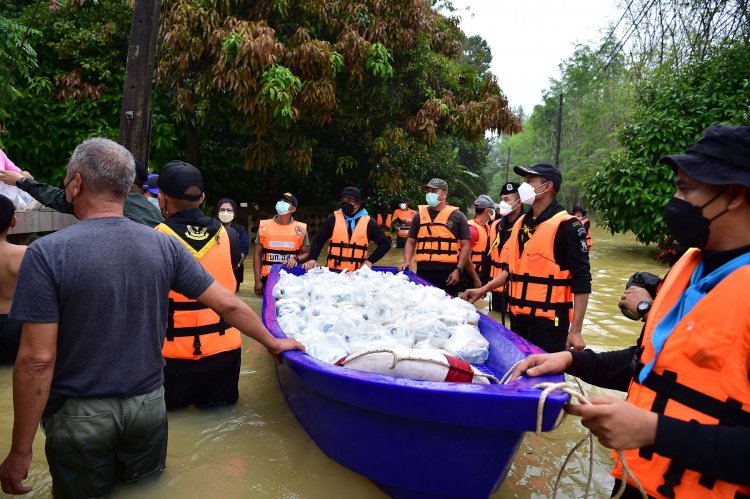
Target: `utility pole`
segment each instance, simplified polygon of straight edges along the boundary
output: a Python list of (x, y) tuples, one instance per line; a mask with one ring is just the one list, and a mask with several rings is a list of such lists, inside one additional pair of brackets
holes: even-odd
[(557, 136), (556, 141), (555, 162), (555, 166), (559, 167), (560, 150), (562, 127), (562, 123), (563, 101), (563, 95), (561, 92), (559, 99), (559, 108), (557, 120)]
[(507, 183), (509, 178), (509, 171), (510, 163), (511, 149), (512, 148), (508, 147), (508, 153), (506, 162), (505, 183)]
[(135, 0), (133, 17), (131, 27), (121, 110), (119, 142), (131, 152), (136, 159), (146, 164), (149, 160), (151, 113), (150, 106), (155, 67), (155, 59), (160, 17), (160, 0)]

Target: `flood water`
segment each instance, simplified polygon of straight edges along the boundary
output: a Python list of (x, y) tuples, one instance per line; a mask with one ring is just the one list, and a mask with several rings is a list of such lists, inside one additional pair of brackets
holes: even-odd
[[(285, 403), (276, 379), (271, 357), (256, 343), (244, 338), (239, 402), (235, 406), (202, 411), (193, 408), (170, 413), (167, 469), (155, 482), (120, 488), (114, 497), (182, 498), (186, 497), (223, 498), (268, 497), (273, 498), (378, 498), (387, 497), (367, 479), (337, 464), (322, 453), (299, 425)], [(593, 287), (583, 328), (585, 342), (596, 351), (619, 349), (635, 344), (642, 323), (628, 320), (619, 311), (616, 304), (629, 276), (641, 270), (663, 275), (666, 269), (654, 261), (655, 251), (641, 245), (631, 236), (613, 236), (594, 227), (591, 260)], [(556, 476), (568, 452), (585, 433), (578, 420), (572, 417), (565, 419), (558, 429), (540, 436), (526, 434), (507, 479), (492, 498), (533, 498), (550, 497)], [(13, 415), (12, 406), (12, 367), (0, 367), (0, 458), (4, 458), (10, 445)], [(588, 445), (584, 445), (571, 460), (561, 482), (559, 497), (582, 497), (588, 476)], [(51, 480), (44, 455), (44, 436), (39, 430), (34, 445), (34, 456), (27, 483), (34, 487), (31, 497), (51, 497)], [(610, 475), (610, 452), (595, 441), (592, 497), (609, 496), (613, 481)], [(262, 299), (252, 294), (252, 269), (248, 267), (240, 295), (260, 315)], [(402, 261), (401, 250), (393, 249), (380, 265), (396, 265)], [(591, 393), (620, 394), (583, 385)], [(487, 301), (476, 304), (487, 313)]]

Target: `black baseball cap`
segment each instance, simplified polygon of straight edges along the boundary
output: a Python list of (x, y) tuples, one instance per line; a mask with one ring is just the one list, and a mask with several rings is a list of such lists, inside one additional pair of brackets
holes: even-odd
[(287, 201), (294, 207), (298, 207), (298, 201), (296, 197), (292, 194), (290, 192), (286, 192), (279, 195), (278, 200), (282, 200)]
[(360, 202), (360, 203), (364, 203), (364, 200), (359, 189), (355, 187), (346, 187), (340, 192), (339, 199), (344, 197), (348, 197), (356, 200)]
[(559, 192), (562, 181), (562, 176), (560, 170), (554, 165), (547, 163), (539, 163), (531, 167), (515, 166), (513, 171), (520, 176), (530, 175), (543, 176), (553, 183), (555, 190)]
[(520, 186), (520, 183), (516, 182), (506, 182), (501, 189), (500, 194), (501, 196), (513, 193), (517, 193)]
[(400, 197), (400, 203), (409, 203), (409, 199), (408, 196), (404, 196), (406, 195)]
[(668, 165), (674, 170), (681, 169), (692, 178), (700, 182), (711, 185), (731, 185), (735, 184), (750, 187), (750, 126), (713, 125), (706, 129), (700, 139), (694, 144), (688, 147), (684, 154), (668, 155), (660, 158), (659, 163)]
[[(149, 187), (158, 187), (161, 192), (170, 197), (191, 201), (199, 201), (204, 191), (202, 174), (197, 168), (190, 164), (177, 160), (169, 162), (162, 167), (157, 178), (152, 177), (148, 183)], [(193, 186), (197, 187), (201, 190), (201, 195), (196, 195), (186, 194), (186, 191)]]

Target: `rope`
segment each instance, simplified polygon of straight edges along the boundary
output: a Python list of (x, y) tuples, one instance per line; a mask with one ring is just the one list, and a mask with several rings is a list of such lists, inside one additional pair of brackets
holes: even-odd
[[(533, 388), (543, 390), (538, 403), (535, 434), (540, 435), (542, 431), (543, 413), (544, 405), (549, 394), (556, 390), (562, 391), (582, 404), (591, 404), (578, 378), (574, 378), (580, 391), (576, 391), (568, 382), (554, 383), (547, 382), (537, 384)], [(590, 430), (587, 430), (587, 434), (577, 442), (567, 455), (559, 471), (554, 484), (552, 498), (556, 497), (562, 475), (574, 452), (587, 440), (589, 441), (589, 469), (584, 498), (588, 497), (592, 480), (593, 470), (593, 436)], [(644, 499), (648, 497), (643, 487), (628, 466), (622, 450), (616, 449), (619, 458), (623, 468), (624, 477), (617, 492), (611, 499), (620, 499), (624, 493), (627, 482), (627, 475), (635, 483)], [(516, 368), (525, 359), (521, 359), (512, 365), (500, 380), (500, 384), (507, 384)], [(551, 429), (559, 428), (566, 416), (564, 412), (562, 416)]]
[[(581, 393), (574, 390), (570, 384), (566, 382), (560, 383), (541, 383), (534, 386), (537, 389), (543, 389), (542, 395), (538, 403), (537, 414), (536, 434), (539, 435), (541, 432), (543, 408), (547, 397), (553, 390), (560, 390), (576, 399), (582, 404), (591, 404), (587, 397)], [(613, 499), (617, 499), (621, 498), (625, 490), (628, 475), (639, 489), (643, 499), (647, 499), (647, 494), (641, 484), (632, 472), (627, 464), (623, 451), (619, 449), (615, 449), (622, 465), (624, 475), (619, 488)], [(588, 438), (593, 445), (593, 439), (589, 430), (588, 435), (579, 441), (568, 454), (562, 466), (555, 483), (555, 487), (553, 490), (553, 498), (556, 497), (558, 484), (561, 476), (574, 451)], [(589, 483), (591, 479), (591, 467), (593, 464), (593, 446), (590, 446), (590, 460)], [(562, 417), (556, 427), (563, 421)], [(587, 494), (588, 492), (589, 484), (587, 484)]]
[[(418, 361), (436, 364), (450, 369), (452, 366), (446, 361), (435, 359), (421, 357), (405, 356), (399, 356), (396, 351), (389, 349), (374, 349), (352, 354), (339, 364), (343, 367), (348, 363), (367, 355), (377, 353), (389, 353), (393, 356), (393, 360), (389, 367), (390, 369), (394, 369), (399, 362), (407, 360)], [(473, 375), (485, 378), (496, 384), (503, 384), (495, 376), (483, 373), (472, 369)]]

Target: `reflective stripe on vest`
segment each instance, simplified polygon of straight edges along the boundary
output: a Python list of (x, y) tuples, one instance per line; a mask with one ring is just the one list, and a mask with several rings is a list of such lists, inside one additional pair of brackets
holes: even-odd
[[(411, 222), (416, 212), (415, 210), (402, 210), (399, 208), (394, 211), (393, 216), (393, 221), (399, 220), (403, 223), (407, 221)], [(400, 228), (397, 233), (397, 237), (404, 238), (408, 238), (409, 228)]]
[(352, 233), (351, 237), (349, 237), (347, 223), (342, 212), (338, 210), (334, 212), (335, 220), (334, 230), (329, 243), (327, 262), (327, 267), (331, 269), (352, 271), (361, 268), (368, 255), (368, 247), (369, 241), (367, 235), (367, 227), (370, 220), (370, 216), (363, 216), (359, 218)]
[(272, 264), (284, 264), (293, 256), (299, 255), (306, 233), (306, 224), (301, 222), (293, 221), (287, 225), (283, 225), (278, 223), (272, 219), (261, 220), (259, 227), (259, 239), (261, 246), (261, 276), (268, 276)]
[(427, 205), (419, 205), (420, 225), (415, 247), (414, 260), (418, 262), (432, 262), (457, 263), (459, 254), (459, 241), (447, 227), (447, 222), (451, 214), (459, 208), (452, 206), (447, 206), (439, 212), (435, 219), (431, 221)]
[(484, 258), (488, 251), (489, 247), (489, 237), (485, 227), (478, 224), (475, 220), (472, 220), (467, 223), (476, 228), (478, 235), (478, 240), (471, 250), (471, 260), (475, 267), (477, 274), (479, 274), (484, 271)]
[[(747, 362), (750, 352), (748, 333), (750, 326), (750, 306), (747, 302), (747, 291), (750, 280), (750, 266), (744, 266), (734, 271), (704, 296), (675, 326), (643, 384), (637, 383), (637, 374), (628, 389), (628, 401), (641, 408), (684, 421), (696, 421), (702, 424), (750, 427), (750, 385)], [(739, 493), (748, 494), (748, 487), (717, 480), (687, 468), (678, 461), (659, 455), (649, 447), (624, 452), (629, 467), (650, 495), (661, 498), (733, 498)], [(691, 276), (701, 258), (700, 252), (694, 249), (687, 252), (670, 270), (654, 302), (646, 322), (642, 344), (641, 366), (654, 358), (654, 352), (651, 340), (655, 327), (673, 307), (689, 284)], [(612, 475), (622, 477), (621, 463), (617, 462)]]
[(560, 225), (574, 217), (562, 211), (537, 226), (521, 252), (519, 248), (518, 237), (526, 215), (521, 216), (514, 225), (508, 244), (509, 286), (509, 311), (515, 315), (527, 315), (550, 319), (567, 316), (567, 321), (572, 322), (573, 312), (573, 297), (571, 289), (572, 275), (570, 271), (560, 269), (554, 258), (554, 239)]
[[(238, 330), (230, 327), (211, 309), (174, 291), (170, 291), (167, 330), (163, 350), (164, 357), (169, 358), (197, 360), (201, 358), (241, 347), (241, 338)], [(155, 228), (160, 231), (175, 237), (184, 244), (201, 264), (223, 287), (232, 292), (237, 288), (232, 266), (228, 234), (223, 225), (213, 237), (209, 238), (198, 252), (163, 222)]]

